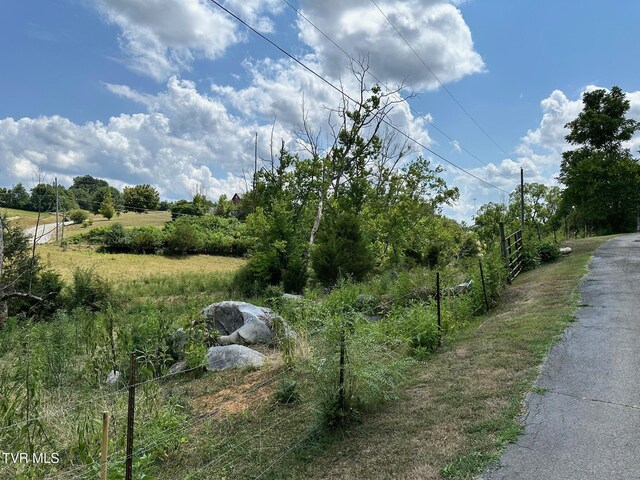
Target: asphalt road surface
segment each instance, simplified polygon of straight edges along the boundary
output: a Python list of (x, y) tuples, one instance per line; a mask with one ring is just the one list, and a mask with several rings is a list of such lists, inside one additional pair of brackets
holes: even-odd
[[(25, 231), (26, 235), (32, 238), (35, 234), (37, 244), (44, 244), (48, 242), (51, 238), (55, 238), (56, 227), (56, 223), (42, 224), (38, 226), (37, 233), (36, 231), (36, 227), (27, 228)], [(59, 222), (59, 233), (61, 232), (60, 228), (61, 229), (63, 222)], [(65, 225), (69, 225), (74, 222), (68, 221), (63, 224)]]
[(563, 339), (551, 351), (538, 380), (537, 385), (547, 390), (543, 393), (531, 393), (527, 398), (527, 412), (524, 418), (524, 433), (516, 443), (509, 445), (501, 459), (501, 466), (481, 477), (487, 480), (623, 480), (640, 479), (640, 234), (632, 234), (609, 241), (597, 250), (590, 265), (590, 272), (583, 280), (581, 287), (581, 302), (576, 323), (569, 327)]

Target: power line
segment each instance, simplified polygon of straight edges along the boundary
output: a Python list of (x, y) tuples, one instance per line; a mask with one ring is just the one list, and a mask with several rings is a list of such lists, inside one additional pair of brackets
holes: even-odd
[(509, 158), (509, 155), (486, 131), (479, 123), (464, 107), (453, 94), (444, 84), (419, 54), (386, 14), (383, 11), (375, 0), (371, 0), (371, 1), (386, 20), (407, 45), (418, 59), (432, 75), (438, 83), (459, 107), (472, 121), (493, 144)]
[[(427, 122), (427, 123), (451, 142), (457, 144), (460, 149), (482, 164), (488, 167), (488, 164), (466, 148), (430, 120), (428, 116), (419, 112), (405, 99), (407, 105), (413, 113)], [(289, 0), (283, 0), (296, 14), (302, 18), (338, 49), (353, 62), (357, 60), (350, 54), (339, 44), (335, 41), (298, 9), (289, 2)], [(384, 86), (386, 90), (390, 90), (388, 86), (371, 72), (367, 73), (378, 83)]]
[[(214, 4), (229, 15), (249, 29), (255, 34), (270, 44), (275, 48), (313, 75), (335, 90), (346, 98), (355, 103), (359, 103), (341, 89), (328, 80), (269, 38), (260, 32), (234, 13), (215, 0), (209, 0)], [(431, 149), (396, 126), (385, 118), (380, 120), (389, 127), (404, 137), (440, 159), (484, 184), (501, 192), (508, 194), (505, 190), (483, 179), (472, 173)]]

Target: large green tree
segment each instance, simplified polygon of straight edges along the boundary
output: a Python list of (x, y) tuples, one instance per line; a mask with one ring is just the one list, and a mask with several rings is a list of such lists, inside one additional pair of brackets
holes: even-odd
[(404, 101), (398, 91), (384, 91), (379, 85), (367, 86), (366, 64), (353, 71), (360, 93), (353, 98), (344, 94), (341, 104), (329, 115), (330, 134), (326, 136), (312, 129), (306, 122), (306, 115), (303, 110), (303, 131), (297, 133), (308, 154), (302, 158), (282, 147), (269, 168), (260, 169), (254, 176), (254, 189), (244, 195), (238, 213), (239, 217), (247, 216), (247, 223), (253, 245), (251, 262), (243, 272), (243, 284), (253, 285), (282, 283), (286, 291), (300, 291), (304, 286), (310, 260), (318, 279), (328, 285), (345, 276), (361, 280), (373, 266), (404, 255), (407, 250), (422, 250), (429, 242), (416, 242), (425, 239), (429, 220), (435, 217), (442, 204), (452, 202), (458, 195), (457, 189), (448, 188), (440, 176), (441, 168), (431, 167), (428, 160), (416, 155), (409, 161), (407, 141), (396, 134), (389, 122), (389, 116), (394, 107)]
[(97, 199), (94, 198), (97, 191), (108, 187), (108, 183), (104, 180), (92, 177), (91, 175), (73, 177), (73, 184), (69, 189), (74, 195), (75, 199), (78, 204), (79, 208), (90, 211), (96, 212), (103, 198)]
[(629, 230), (635, 226), (635, 220), (640, 208), (640, 166), (629, 150), (624, 145), (640, 127), (640, 123), (626, 117), (630, 104), (619, 87), (615, 86), (609, 91), (600, 88), (583, 94), (583, 109), (576, 119), (566, 124), (571, 132), (564, 138), (577, 149), (564, 152), (559, 179), (566, 187), (563, 196), (564, 214), (583, 222), (584, 226), (603, 232), (617, 232)]
[(132, 210), (137, 212), (141, 212), (158, 208), (159, 204), (159, 194), (157, 190), (150, 185), (146, 184), (130, 187), (125, 187), (122, 196), (125, 210)]

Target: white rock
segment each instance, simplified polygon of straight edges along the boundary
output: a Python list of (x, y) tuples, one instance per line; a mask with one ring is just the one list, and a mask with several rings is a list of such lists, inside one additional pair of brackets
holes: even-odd
[(113, 385), (117, 384), (120, 380), (121, 376), (121, 372), (112, 370), (109, 373), (105, 382), (108, 385)]

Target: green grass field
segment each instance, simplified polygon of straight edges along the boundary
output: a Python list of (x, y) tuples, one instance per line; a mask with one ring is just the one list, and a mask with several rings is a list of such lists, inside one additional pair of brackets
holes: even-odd
[[(5, 214), (10, 222), (16, 222), (26, 228), (35, 226), (38, 218), (38, 213), (29, 211), (6, 208), (2, 207), (0, 210), (0, 214)], [(41, 213), (40, 218), (40, 223), (46, 223), (55, 222), (55, 216), (48, 213)]]
[[(108, 220), (101, 215), (90, 215), (89, 219), (93, 220), (93, 224), (84, 227), (80, 224), (65, 226), (65, 236), (71, 236), (101, 226), (108, 226), (116, 223), (120, 223), (124, 226), (143, 226), (147, 225), (161, 227), (167, 222), (171, 220), (171, 214), (168, 210), (161, 212), (137, 213), (131, 212), (123, 213)], [(1, 207), (0, 214), (5, 214), (10, 222), (18, 222), (25, 228), (35, 226), (39, 213), (28, 211)], [(40, 216), (40, 223), (50, 223), (55, 222), (55, 215), (44, 211)]]
[(101, 215), (91, 215), (89, 218), (93, 220), (93, 224), (85, 227), (79, 224), (76, 224), (65, 227), (65, 237), (67, 238), (85, 232), (94, 228), (113, 225), (119, 223), (126, 227), (131, 226), (152, 226), (163, 227), (165, 223), (171, 220), (171, 213), (167, 211), (162, 212), (138, 213), (132, 212), (122, 213), (118, 216), (114, 216), (111, 220), (108, 220)]
[(75, 247), (64, 248), (53, 245), (39, 245), (36, 250), (40, 255), (43, 263), (62, 275), (65, 280), (71, 279), (75, 268), (92, 269), (103, 278), (118, 282), (125, 282), (147, 277), (166, 276), (178, 276), (184, 274), (196, 273), (200, 274), (232, 272), (244, 265), (246, 261), (239, 258), (202, 255), (196, 255), (184, 257), (174, 257), (159, 255), (118, 254), (98, 253), (93, 248)]

